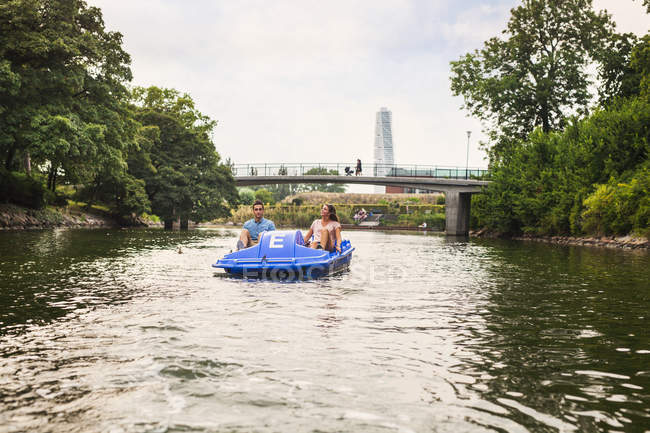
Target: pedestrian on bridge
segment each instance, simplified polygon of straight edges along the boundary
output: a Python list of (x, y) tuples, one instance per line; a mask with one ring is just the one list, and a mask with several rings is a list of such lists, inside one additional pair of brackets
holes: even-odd
[(362, 167), (361, 160), (359, 159), (357, 159), (356, 169), (355, 171), (355, 175), (358, 176), (362, 174)]

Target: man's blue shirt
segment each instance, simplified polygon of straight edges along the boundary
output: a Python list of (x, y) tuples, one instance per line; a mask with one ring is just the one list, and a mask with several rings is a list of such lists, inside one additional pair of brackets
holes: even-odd
[(255, 219), (253, 218), (244, 223), (243, 228), (248, 230), (251, 236), (251, 240), (257, 241), (260, 233), (264, 231), (272, 231), (276, 230), (274, 223), (270, 220), (262, 218), (259, 223), (255, 222)]

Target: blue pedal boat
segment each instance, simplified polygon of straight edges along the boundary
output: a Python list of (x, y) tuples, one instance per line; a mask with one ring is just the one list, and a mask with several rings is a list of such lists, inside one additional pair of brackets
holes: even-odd
[(343, 240), (341, 246), (341, 253), (335, 251), (331, 253), (321, 249), (314, 249), (304, 246), (304, 240), (300, 230), (293, 230), (289, 231), (277, 231), (261, 232), (258, 245), (227, 254), (216, 262), (213, 267), (223, 269), (229, 274), (246, 278), (260, 278), (288, 280), (313, 279), (348, 269), (354, 249), (351, 245), (349, 240)]

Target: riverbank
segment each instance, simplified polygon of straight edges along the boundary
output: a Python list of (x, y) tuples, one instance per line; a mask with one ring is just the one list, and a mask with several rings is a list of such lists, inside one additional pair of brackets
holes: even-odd
[[(562, 245), (587, 246), (610, 248), (637, 249), (641, 249), (646, 250), (650, 249), (650, 242), (647, 238), (629, 235), (623, 236), (603, 236), (599, 237), (589, 236), (582, 237), (562, 236), (542, 236), (524, 235), (518, 236), (505, 237), (508, 239), (523, 241), (528, 241)], [(489, 238), (504, 238), (501, 234), (490, 233), (484, 230), (470, 232), (470, 237)]]
[(53, 207), (49, 206), (40, 210), (26, 208), (11, 204), (0, 204), (0, 230), (22, 230), (45, 229), (62, 227), (75, 228), (116, 228), (120, 225), (109, 216), (94, 210), (88, 211), (77, 206), (57, 207)]
[(650, 249), (650, 243), (647, 238), (629, 236), (612, 237), (568, 237), (560, 236), (538, 237), (527, 236), (513, 237), (514, 240), (530, 241), (548, 243), (563, 245), (592, 246), (598, 247), (613, 248), (636, 249)]
[[(120, 224), (108, 215), (96, 209), (90, 211), (75, 205), (64, 207), (49, 207), (39, 210), (31, 209), (9, 204), (0, 204), (0, 230), (33, 230), (65, 227), (72, 228), (119, 228)], [(562, 245), (590, 246), (597, 247), (650, 250), (650, 242), (647, 238), (631, 236), (576, 237), (564, 236), (525, 236), (507, 237), (513, 240), (538, 242)], [(343, 224), (344, 230), (393, 231), (421, 231), (441, 233), (441, 231), (434, 228), (423, 229), (416, 226), (384, 226), (370, 227), (351, 224)], [(489, 233), (483, 230), (469, 232), (471, 237), (498, 238), (504, 236), (494, 233)], [(196, 227), (230, 226), (231, 227), (241, 225), (233, 222), (229, 224), (219, 224), (203, 223)], [(153, 221), (147, 221), (145, 225), (152, 227), (162, 227), (162, 225)]]

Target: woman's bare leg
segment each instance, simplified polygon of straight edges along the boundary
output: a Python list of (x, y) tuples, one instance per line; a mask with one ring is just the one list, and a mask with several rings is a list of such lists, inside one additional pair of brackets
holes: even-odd
[(322, 229), (321, 234), (321, 243), (320, 243), (323, 249), (327, 250), (331, 250), (331, 241), (328, 230), (326, 229)]

